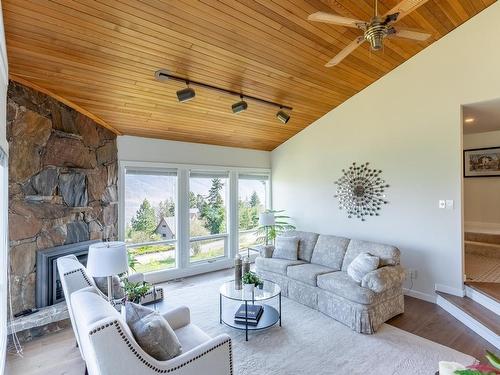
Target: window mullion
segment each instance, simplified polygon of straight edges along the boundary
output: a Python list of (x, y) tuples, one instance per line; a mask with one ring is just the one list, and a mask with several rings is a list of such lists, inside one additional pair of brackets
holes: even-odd
[(229, 200), (228, 219), (229, 226), (228, 224), (229, 255), (228, 253), (230, 259), (234, 258), (238, 251), (238, 247), (239, 236), (238, 232), (239, 224), (238, 201), (238, 173), (235, 171), (231, 171), (229, 174)]
[(189, 236), (189, 171), (186, 169), (178, 169), (178, 209), (177, 213), (178, 223), (178, 229), (177, 264), (178, 268), (187, 268), (189, 264), (189, 251), (190, 247)]

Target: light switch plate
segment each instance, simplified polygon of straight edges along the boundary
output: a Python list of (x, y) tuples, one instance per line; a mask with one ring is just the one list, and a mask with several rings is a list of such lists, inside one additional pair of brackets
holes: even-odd
[(454, 208), (454, 201), (452, 200), (446, 200), (446, 209), (449, 209), (450, 210)]
[(446, 207), (446, 201), (444, 200), (439, 200), (439, 208), (441, 209), (445, 209)]

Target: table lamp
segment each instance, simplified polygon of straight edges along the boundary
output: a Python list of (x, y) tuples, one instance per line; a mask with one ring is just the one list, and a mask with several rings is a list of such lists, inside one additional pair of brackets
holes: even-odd
[(126, 246), (124, 242), (114, 241), (109, 242), (103, 242), (90, 245), (89, 248), (87, 263), (87, 270), (92, 277), (107, 277), (108, 291), (108, 299), (111, 303), (113, 297), (112, 288), (112, 276), (120, 274), (128, 271), (128, 256)]
[(269, 233), (269, 227), (274, 226), (275, 224), (275, 217), (273, 212), (264, 212), (259, 214), (259, 225), (264, 226), (266, 229), (266, 245), (269, 245), (268, 235)]

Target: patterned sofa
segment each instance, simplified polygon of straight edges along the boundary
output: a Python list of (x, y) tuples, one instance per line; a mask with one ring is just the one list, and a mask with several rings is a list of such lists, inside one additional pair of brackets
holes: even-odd
[[(256, 259), (256, 271), (261, 277), (275, 282), (281, 287), (283, 295), (312, 308), (316, 309), (350, 327), (356, 332), (368, 334), (374, 333), (382, 323), (404, 311), (403, 282), (406, 274), (400, 264), (400, 252), (396, 247), (392, 246), (329, 235), (320, 235), (312, 232), (290, 231), (286, 235), (299, 237), (298, 260), (291, 260), (272, 258), (272, 252), (268, 251)], [(380, 268), (365, 275), (361, 283), (354, 281), (347, 273), (347, 268), (357, 255), (365, 252), (378, 256), (380, 260)]]

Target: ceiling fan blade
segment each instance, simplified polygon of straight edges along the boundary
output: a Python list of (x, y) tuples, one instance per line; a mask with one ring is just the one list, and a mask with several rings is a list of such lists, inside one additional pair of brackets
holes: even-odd
[(317, 12), (308, 16), (308, 20), (312, 21), (321, 22), (348, 27), (361, 28), (367, 24), (366, 22), (337, 15), (325, 12)]
[(338, 64), (351, 53), (359, 46), (365, 41), (364, 37), (360, 36), (353, 41), (349, 44), (343, 49), (332, 59), (326, 64), (325, 63), (325, 67), (332, 67)]
[(429, 0), (403, 0), (393, 8), (386, 13), (386, 15), (394, 14), (395, 13), (399, 13), (398, 17), (398, 21), (419, 7), (427, 2)]
[(431, 34), (424, 32), (405, 29), (395, 29), (395, 33), (392, 36), (409, 39), (420, 41), (424, 41), (431, 37)]

